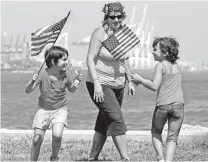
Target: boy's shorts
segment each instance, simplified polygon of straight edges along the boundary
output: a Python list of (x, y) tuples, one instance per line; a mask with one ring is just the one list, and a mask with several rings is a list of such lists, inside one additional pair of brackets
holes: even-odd
[(67, 108), (63, 107), (65, 108), (61, 108), (56, 110), (46, 110), (42, 108), (39, 108), (36, 113), (33, 121), (33, 125), (32, 126), (34, 130), (34, 128), (45, 129), (51, 129), (53, 125), (53, 124), (58, 123), (64, 123), (64, 124), (67, 128), (67, 119), (68, 113)]

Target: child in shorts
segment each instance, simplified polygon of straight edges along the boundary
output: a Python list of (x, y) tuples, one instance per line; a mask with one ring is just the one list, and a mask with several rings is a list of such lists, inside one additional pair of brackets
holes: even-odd
[[(45, 52), (45, 60), (47, 68), (43, 69), (39, 75), (35, 73), (32, 79), (26, 86), (25, 90), (26, 94), (31, 92), (39, 85), (40, 94), (38, 104), (38, 109), (35, 115), (33, 122), (34, 135), (31, 148), (31, 161), (37, 161), (39, 156), (40, 149), (45, 135), (46, 129), (51, 128), (52, 130), (52, 153), (50, 159), (52, 161), (59, 161), (58, 154), (60, 149), (64, 127), (67, 126), (67, 117), (68, 113), (66, 91), (66, 87), (71, 93), (75, 92), (79, 85), (73, 83), (71, 74), (68, 67), (68, 50), (58, 46), (54, 46)], [(82, 81), (82, 74), (78, 73), (73, 80)]]

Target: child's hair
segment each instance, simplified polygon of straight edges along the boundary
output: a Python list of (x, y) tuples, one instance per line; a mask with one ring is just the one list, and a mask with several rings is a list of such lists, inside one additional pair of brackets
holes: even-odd
[(51, 49), (46, 50), (45, 54), (46, 64), (49, 69), (52, 65), (52, 59), (54, 62), (54, 64), (57, 64), (59, 59), (63, 57), (65, 55), (67, 55), (68, 58), (68, 51), (66, 49), (59, 46), (54, 46), (50, 48)]
[(152, 47), (153, 45), (153, 48), (159, 43), (161, 51), (164, 53), (167, 53), (166, 58), (166, 59), (172, 63), (173, 63), (178, 59), (179, 59), (178, 55), (179, 51), (179, 44), (176, 39), (170, 36), (171, 37), (156, 37), (154, 41)]

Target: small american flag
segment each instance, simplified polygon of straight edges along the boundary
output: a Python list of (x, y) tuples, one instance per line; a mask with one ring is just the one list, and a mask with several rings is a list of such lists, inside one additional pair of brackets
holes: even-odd
[(102, 43), (103, 46), (113, 55), (115, 59), (119, 60), (120, 59), (128, 52), (137, 45), (140, 41), (139, 39), (129, 27), (125, 24), (124, 24), (121, 29), (104, 41)]
[(35, 56), (39, 54), (42, 50), (46, 44), (53, 43), (53, 45), (56, 41), (59, 35), (67, 20), (70, 13), (69, 11), (69, 14), (63, 19), (58, 22), (58, 23), (39, 29), (31, 34), (31, 56)]

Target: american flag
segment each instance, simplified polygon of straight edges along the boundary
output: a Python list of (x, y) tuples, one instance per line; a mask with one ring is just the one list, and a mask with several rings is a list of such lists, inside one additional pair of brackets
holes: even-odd
[(69, 11), (69, 14), (65, 18), (54, 24), (49, 26), (47, 26), (43, 28), (39, 29), (31, 34), (31, 56), (35, 56), (39, 54), (42, 50), (46, 44), (53, 43), (53, 45), (56, 41), (59, 35), (67, 20), (70, 13)]
[(124, 24), (121, 29), (104, 41), (102, 43), (103, 46), (113, 55), (115, 59), (119, 60), (120, 59), (128, 52), (137, 45), (140, 41), (139, 39), (129, 27), (125, 24)]

